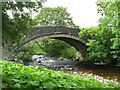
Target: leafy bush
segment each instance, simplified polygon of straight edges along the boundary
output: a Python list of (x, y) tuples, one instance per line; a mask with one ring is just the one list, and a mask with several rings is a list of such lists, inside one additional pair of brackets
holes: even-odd
[(29, 46), (25, 47), (24, 47), (15, 55), (13, 57), (18, 59), (19, 60), (28, 61), (32, 61), (32, 57), (33, 51), (31, 47)]
[(1, 60), (0, 63), (2, 66), (2, 81), (3, 85), (7, 85), (3, 88), (9, 87), (7, 88), (28, 88), (32, 89), (47, 88), (57, 88), (61, 87), (68, 88), (120, 88), (120, 86), (115, 85), (110, 83), (111, 84), (107, 84), (99, 82), (93, 78), (80, 76), (81, 75), (73, 75), (67, 74), (61, 71), (59, 71), (49, 70), (43, 67), (37, 66), (38, 67), (29, 66), (25, 66), (21, 64), (18, 64), (4, 60)]
[(54, 39), (48, 39), (38, 42), (39, 46), (40, 44), (40, 49), (41, 47), (44, 51), (46, 55), (47, 54), (49, 56), (62, 57), (70, 58), (70, 57), (74, 56), (74, 55), (76, 51), (74, 48), (67, 43), (63, 41)]
[[(104, 30), (99, 28), (100, 27), (88, 27), (90, 28), (85, 28), (81, 29), (80, 34), (79, 32), (79, 37), (84, 39), (84, 41), (85, 39), (87, 43), (86, 44), (88, 47), (87, 52), (88, 50), (88, 56), (90, 60), (98, 62), (104, 62), (108, 63), (110, 59), (109, 60), (110, 56), (110, 51), (108, 51), (110, 47), (109, 45), (110, 44), (112, 43), (106, 43), (109, 41), (105, 39), (109, 37), (107, 36), (106, 35), (106, 34)], [(107, 45), (105, 44), (109, 44), (108, 45)]]
[(71, 46), (61, 51), (61, 57), (72, 58), (75, 56), (76, 50), (74, 47)]

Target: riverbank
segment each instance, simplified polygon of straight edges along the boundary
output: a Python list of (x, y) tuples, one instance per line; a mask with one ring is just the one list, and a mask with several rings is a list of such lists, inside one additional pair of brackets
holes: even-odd
[(61, 87), (66, 88), (120, 88), (120, 86), (114, 84), (110, 82), (108, 83), (103, 83), (98, 81), (91, 77), (84, 77), (80, 75), (73, 75), (65, 73), (61, 71), (56, 71), (47, 69), (43, 67), (39, 66), (33, 67), (35, 66), (25, 66), (21, 64), (19, 64), (4, 60), (3, 59), (0, 63), (2, 66), (2, 81), (4, 86), (2, 87), (7, 88), (30, 88), (34, 89), (43, 88), (57, 88)]

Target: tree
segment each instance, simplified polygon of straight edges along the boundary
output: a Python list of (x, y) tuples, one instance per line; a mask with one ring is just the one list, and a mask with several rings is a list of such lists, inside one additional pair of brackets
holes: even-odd
[[(33, 24), (32, 19), (32, 14), (33, 16), (32, 12), (38, 12), (39, 8), (43, 7), (42, 6), (42, 3), (46, 1), (47, 0), (42, 0), (38, 2), (2, 2), (2, 37), (3, 35), (2, 40), (3, 40), (2, 45), (4, 48), (5, 49), (11, 51), (14, 47), (15, 49), (15, 46), (19, 45), (19, 43), (26, 35), (28, 31), (29, 33), (30, 27), (33, 25), (32, 22)], [(10, 14), (11, 12), (11, 16)], [(26, 12), (27, 11), (29, 12)]]
[[(102, 17), (104, 18), (100, 19), (100, 24), (102, 28), (103, 26), (107, 33), (111, 32), (110, 33), (111, 35), (110, 40), (112, 44), (110, 47), (111, 51), (110, 49), (110, 54), (112, 54), (112, 58), (110, 58), (114, 60), (114, 61), (116, 60), (120, 62), (120, 3), (119, 1), (113, 2), (115, 1), (111, 2), (103, 1), (98, 1), (97, 4), (98, 8), (98, 12), (102, 14), (104, 16)], [(106, 36), (110, 36), (109, 34)]]
[(88, 56), (89, 58), (88, 59), (92, 61), (99, 62), (105, 62), (109, 61), (105, 59), (109, 59), (106, 57), (109, 57), (109, 54), (107, 54), (108, 50), (107, 52), (107, 48), (110, 48), (106, 46), (106, 41), (107, 43), (106, 39), (106, 35), (105, 34), (107, 33), (101, 33), (104, 31), (102, 30), (97, 26), (96, 27), (94, 26), (95, 27), (82, 28), (79, 34), (79, 37), (84, 39), (85, 41), (86, 39), (86, 45), (88, 46), (87, 50), (88, 52)]
[(120, 23), (119, 25), (120, 21), (120, 16), (119, 18), (120, 10), (120, 2), (106, 2), (105, 0), (103, 1), (99, 1), (97, 2), (98, 12), (101, 13), (102, 17), (102, 18), (99, 19), (99, 26), (97, 28), (93, 27), (83, 29), (79, 34), (82, 38), (86, 37), (87, 43), (86, 45), (88, 46), (89, 56), (90, 59), (103, 62), (108, 63), (116, 64), (119, 60), (120, 62)]
[(73, 23), (72, 18), (71, 18), (69, 13), (67, 12), (66, 8), (61, 7), (53, 8), (49, 8), (45, 7), (41, 9), (39, 13), (36, 17), (35, 19), (36, 23), (34, 24), (39, 25), (43, 25), (52, 26), (56, 25), (59, 26), (57, 25), (61, 26), (74, 27), (72, 28), (77, 27), (79, 26), (77, 26)]

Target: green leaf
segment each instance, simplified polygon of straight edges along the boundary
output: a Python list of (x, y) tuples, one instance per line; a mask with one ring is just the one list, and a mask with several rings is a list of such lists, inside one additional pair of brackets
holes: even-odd
[(17, 83), (13, 85), (15, 86), (13, 87), (17, 88), (21, 88), (21, 85), (18, 83)]
[(39, 81), (29, 81), (30, 84), (34, 86), (39, 86)]

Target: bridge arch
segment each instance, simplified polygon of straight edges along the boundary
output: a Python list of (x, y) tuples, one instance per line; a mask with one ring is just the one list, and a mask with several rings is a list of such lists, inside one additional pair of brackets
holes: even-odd
[(77, 51), (81, 53), (83, 59), (85, 60), (86, 58), (86, 52), (87, 48), (85, 44), (84, 40), (80, 39), (78, 36), (79, 29), (77, 28), (78, 29), (74, 28), (71, 28), (63, 26), (41, 26), (43, 27), (36, 26), (38, 27), (33, 27), (32, 29), (28, 34), (28, 35), (25, 40), (21, 42), (20, 45), (11, 52), (12, 53), (16, 51), (21, 49), (21, 47), (28, 44), (33, 43), (46, 39), (50, 38), (57, 39), (64, 41), (74, 47)]

